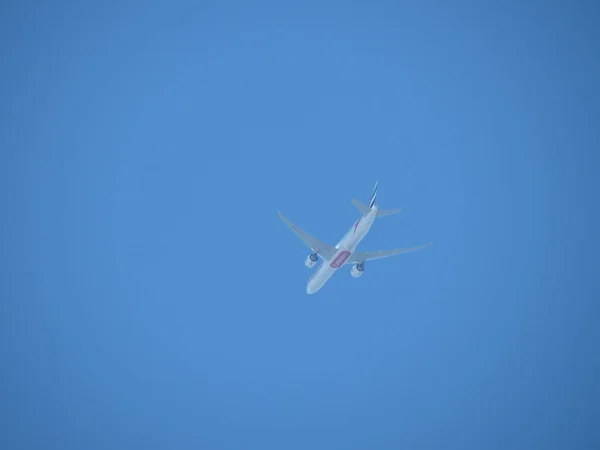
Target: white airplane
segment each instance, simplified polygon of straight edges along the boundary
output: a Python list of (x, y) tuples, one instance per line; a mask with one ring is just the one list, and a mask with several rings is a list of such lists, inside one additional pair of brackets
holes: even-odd
[(425, 248), (431, 244), (408, 248), (371, 252), (356, 252), (355, 249), (368, 233), (376, 217), (380, 217), (398, 213), (402, 211), (401, 209), (381, 210), (375, 204), (378, 186), (378, 181), (373, 190), (368, 206), (353, 198), (352, 203), (359, 209), (362, 215), (335, 247), (322, 242), (298, 227), (278, 212), (280, 217), (296, 234), (312, 252), (306, 259), (305, 264), (307, 268), (313, 268), (317, 262), (319, 255), (323, 260), (319, 266), (308, 280), (307, 293), (312, 294), (320, 290), (339, 268), (346, 264), (354, 264), (351, 270), (351, 275), (356, 279), (364, 273), (364, 265), (366, 261), (389, 257), (400, 254)]

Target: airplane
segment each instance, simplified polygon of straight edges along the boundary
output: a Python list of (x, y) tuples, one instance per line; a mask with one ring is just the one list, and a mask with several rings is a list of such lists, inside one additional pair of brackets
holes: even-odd
[(352, 203), (358, 208), (362, 215), (338, 243), (335, 247), (320, 241), (294, 224), (278, 211), (279, 216), (312, 252), (305, 260), (306, 267), (312, 268), (317, 264), (319, 257), (323, 260), (311, 276), (308, 281), (306, 290), (307, 294), (313, 294), (323, 287), (338, 269), (347, 264), (353, 264), (351, 271), (352, 277), (357, 278), (363, 275), (366, 261), (384, 258), (422, 249), (431, 245), (432, 243), (414, 247), (372, 252), (356, 252), (355, 249), (367, 234), (376, 218), (399, 213), (403, 209), (396, 209), (380, 210), (376, 202), (378, 185), (377, 181), (371, 195), (368, 206), (353, 198)]

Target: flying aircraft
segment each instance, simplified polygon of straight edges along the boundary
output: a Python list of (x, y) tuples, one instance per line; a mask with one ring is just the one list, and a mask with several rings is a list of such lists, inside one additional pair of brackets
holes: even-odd
[(279, 216), (312, 252), (305, 260), (306, 267), (313, 268), (321, 257), (322, 261), (309, 279), (306, 290), (308, 294), (313, 294), (323, 287), (338, 269), (347, 264), (353, 264), (351, 275), (356, 279), (363, 274), (366, 261), (384, 258), (422, 249), (428, 247), (431, 243), (415, 247), (371, 252), (356, 252), (355, 249), (367, 234), (376, 218), (399, 213), (403, 209), (396, 209), (380, 210), (376, 202), (378, 182), (376, 183), (367, 206), (354, 198), (351, 202), (358, 208), (362, 215), (335, 247), (320, 241), (291, 222), (278, 211)]

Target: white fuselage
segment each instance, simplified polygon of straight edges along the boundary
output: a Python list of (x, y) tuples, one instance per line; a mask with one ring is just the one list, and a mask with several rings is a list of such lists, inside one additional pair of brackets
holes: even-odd
[(332, 277), (335, 272), (345, 264), (355, 250), (358, 244), (362, 241), (369, 231), (376, 216), (377, 210), (376, 205), (368, 214), (361, 217), (357, 221), (336, 246), (337, 251), (330, 261), (323, 261), (309, 279), (307, 286), (307, 294), (313, 294), (323, 287), (326, 282)]

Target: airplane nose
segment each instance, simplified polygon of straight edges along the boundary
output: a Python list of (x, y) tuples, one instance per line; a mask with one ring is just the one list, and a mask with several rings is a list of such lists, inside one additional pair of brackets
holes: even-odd
[(312, 285), (309, 283), (307, 286), (306, 290), (307, 294), (313, 294), (315, 291)]

